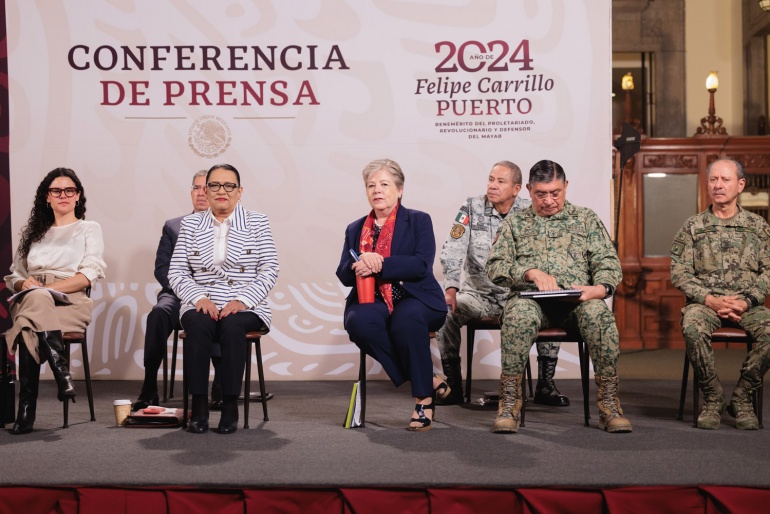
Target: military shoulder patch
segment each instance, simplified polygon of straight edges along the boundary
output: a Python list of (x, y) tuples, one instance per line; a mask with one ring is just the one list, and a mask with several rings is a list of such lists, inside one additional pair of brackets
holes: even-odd
[(676, 256), (679, 257), (681, 256), (684, 250), (684, 245), (681, 241), (675, 240), (672, 245), (671, 252), (671, 254)]
[(450, 231), (450, 236), (455, 239), (459, 239), (460, 238), (464, 235), (465, 231), (465, 227), (461, 224), (455, 224)]

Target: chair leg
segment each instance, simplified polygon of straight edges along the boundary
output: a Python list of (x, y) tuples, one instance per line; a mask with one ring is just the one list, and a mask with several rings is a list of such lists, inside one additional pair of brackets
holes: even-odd
[(247, 359), (245, 365), (244, 397), (244, 422), (243, 429), (249, 429), (249, 419), (250, 397), (251, 369), (251, 362), (252, 356), (251, 341), (247, 341), (248, 348), (247, 355)]
[(87, 345), (87, 337), (84, 332), (84, 337), (81, 343), (81, 350), (83, 358), (84, 371), (86, 384), (87, 394), (89, 405), (90, 414), (91, 416), (90, 421), (96, 421), (95, 416), (92, 383), (91, 381), (89, 357)]
[(261, 341), (262, 340), (258, 339), (255, 344), (259, 377), (260, 388), (260, 392), (262, 400), (263, 412), (263, 421), (269, 421), (267, 409), (267, 401), (268, 401), (264, 377), (262, 358), (261, 347)]
[(3, 390), (0, 394), (0, 428), (5, 428), (5, 409), (6, 411), (5, 399), (6, 395), (4, 389), (8, 384), (7, 370), (8, 366), (7, 352), (8, 352), (4, 336), (0, 335), (0, 352), (2, 352), (2, 356), (0, 356), (0, 386)]
[[(68, 427), (69, 399), (65, 399), (63, 402), (63, 424), (62, 428), (67, 429)], [(70, 356), (70, 344), (66, 341), (63, 346), (64, 348), (64, 356), (68, 365), (71, 361)]]
[(584, 413), (584, 426), (589, 427), (590, 414), (589, 405), (589, 371), (587, 349), (584, 341), (578, 341), (577, 343), (578, 347), (579, 359), (581, 371), (581, 382), (583, 395)]
[(679, 420), (683, 420), (684, 409), (685, 405), (687, 389), (688, 385), (689, 373), (690, 362), (687, 354), (685, 351), (682, 380), (680, 396), (680, 400), (678, 413), (677, 418)]
[[(187, 373), (186, 360), (183, 347), (182, 365), (183, 385), (182, 383), (183, 405), (183, 422), (182, 426), (185, 431), (188, 425), (188, 394)], [(173, 376), (176, 363), (176, 350), (172, 355), (172, 374)], [(171, 397), (173, 397), (173, 380), (171, 383)]]
[(697, 374), (695, 373), (695, 369), (693, 369), (692, 390), (693, 388), (693, 427), (697, 428), (697, 422), (699, 407), (699, 388), (697, 380)]
[(534, 397), (533, 383), (531, 366), (531, 362), (529, 356), (526, 363), (525, 374), (526, 379), (529, 389), (529, 397), (532, 398)]
[(469, 325), (466, 325), (466, 336), (467, 341), (466, 346), (467, 349), (466, 362), (465, 398), (466, 403), (471, 403), (472, 374), (472, 367), (474, 354), (475, 338), (475, 328)]
[[(170, 376), (169, 393), (168, 397), (169, 399), (174, 397), (174, 393), (175, 373), (177, 362), (178, 338), (178, 330), (174, 330), (174, 339), (172, 351), (171, 371)], [(183, 378), (184, 376), (184, 368), (183, 370)], [(184, 366), (184, 359), (183, 361), (183, 368)]]
[(164, 352), (162, 360), (163, 372), (163, 389), (162, 402), (165, 403), (168, 401), (168, 361), (167, 348)]
[(359, 376), (359, 388), (361, 400), (361, 418), (360, 416), (361, 424), (361, 428), (365, 428), (366, 402), (366, 376), (367, 372), (366, 367), (366, 356), (365, 352), (361, 351), (360, 353)]

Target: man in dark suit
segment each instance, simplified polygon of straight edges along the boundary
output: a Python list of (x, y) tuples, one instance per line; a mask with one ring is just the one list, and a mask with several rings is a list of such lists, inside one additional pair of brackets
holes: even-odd
[[(132, 407), (134, 411), (145, 408), (150, 405), (159, 405), (159, 398), (157, 384), (157, 374), (167, 348), (167, 341), (171, 333), (179, 325), (180, 302), (169, 285), (167, 276), (171, 259), (180, 228), (182, 216), (165, 221), (156, 255), (154, 276), (162, 287), (157, 297), (157, 302), (148, 315), (147, 320), (144, 350), (144, 359), (145, 377), (140, 395)], [(194, 174), (191, 190), (191, 199), (194, 212), (205, 211), (209, 206), (205, 188), (206, 169)], [(216, 402), (214, 408), (221, 404), (221, 391), (218, 395), (212, 394), (212, 403)]]

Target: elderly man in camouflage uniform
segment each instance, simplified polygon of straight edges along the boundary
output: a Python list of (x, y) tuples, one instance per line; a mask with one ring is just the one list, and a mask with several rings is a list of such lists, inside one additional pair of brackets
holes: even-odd
[[(461, 342), (461, 327), (473, 319), (483, 317), (499, 317), (509, 294), (509, 289), (497, 286), (490, 281), (484, 269), (491, 248), (498, 230), (506, 216), (529, 207), (531, 201), (518, 197), (522, 181), (521, 169), (511, 161), (500, 161), (494, 165), (489, 175), (486, 195), (471, 197), (461, 207), (441, 252), (441, 261), (445, 278), (444, 285), (446, 302), (450, 309), (444, 325), (436, 336), (444, 373), (451, 391), (440, 403), (445, 405), (463, 403), (460, 350)], [(538, 348), (539, 377), (534, 402), (554, 406), (569, 406), (569, 399), (558, 392), (553, 381), (560, 343), (539, 343)]]
[[(712, 203), (707, 210), (688, 219), (675, 237), (671, 251), (671, 283), (685, 294), (687, 303), (682, 312), (682, 328), (688, 354), (704, 397), (704, 407), (697, 421), (698, 429), (718, 429), (725, 409), (736, 418), (736, 428), (754, 430), (760, 427), (752, 406), (752, 393), (761, 387), (763, 377), (770, 365), (770, 311), (763, 306), (770, 284), (770, 228), (764, 219), (738, 206), (738, 196), (745, 188), (745, 172), (741, 164), (733, 160), (721, 159), (711, 163), (707, 170), (708, 190)], [(746, 357), (740, 372), (740, 377), (728, 407), (716, 372), (711, 342), (711, 333), (721, 326), (737, 326), (744, 329), (754, 340), (753, 349)]]
[[(518, 432), (522, 402), (521, 379), (529, 351), (541, 328), (559, 326), (578, 329), (587, 345), (595, 370), (598, 389), (597, 398), (600, 414), (599, 423), (601, 428), (609, 432), (632, 432), (631, 422), (623, 416), (618, 396), (619, 383), (616, 370), (619, 348), (619, 336), (613, 314), (603, 300), (612, 295), (622, 277), (620, 263), (609, 236), (599, 217), (590, 209), (575, 206), (566, 201), (567, 182), (562, 166), (552, 161), (537, 162), (531, 169), (527, 187), (533, 202), (531, 207), (507, 218), (503, 223), (486, 265), (486, 270), (493, 283), (512, 289), (512, 294), (504, 308), (502, 326), (502, 366), (499, 409), (492, 430), (499, 433)], [(565, 288), (579, 289), (583, 292), (575, 303), (552, 300), (537, 301), (520, 297), (518, 293), (529, 290), (552, 290)]]

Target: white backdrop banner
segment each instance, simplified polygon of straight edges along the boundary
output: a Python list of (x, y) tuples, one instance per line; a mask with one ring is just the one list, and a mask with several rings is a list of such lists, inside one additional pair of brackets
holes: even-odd
[[(241, 171), (244, 207), (269, 215), (282, 269), (270, 299), (274, 315), (273, 328), (262, 344), (269, 379), (353, 379), (357, 372), (358, 352), (341, 326), (346, 290), (335, 277), (346, 225), (369, 211), (360, 171), (371, 159), (388, 157), (400, 163), (406, 175), (404, 205), (432, 214), (438, 250), (447, 238), (459, 205), (469, 196), (484, 194), (488, 172), (497, 160), (512, 160), (526, 173), (537, 160), (552, 159), (563, 165), (570, 183), (568, 199), (595, 209), (609, 227), (611, 50), (610, 0), (493, 0), (245, 1), (216, 2), (171, 0), (166, 2), (7, 0), (11, 131), (10, 150), (13, 234), (25, 225), (37, 184), (53, 167), (72, 167), (81, 178), (88, 198), (87, 218), (100, 222), (105, 234), (107, 278), (94, 287), (95, 312), (89, 332), (92, 372), (105, 379), (141, 378), (145, 321), (159, 288), (153, 277), (154, 256), (164, 220), (191, 212), (189, 189), (193, 172), (225, 161)], [(483, 334), (477, 340), (476, 377), (499, 377), (499, 335)], [(580, 376), (574, 349), (568, 344), (562, 351), (560, 376)], [(443, 280), (437, 255), (434, 271)]]

